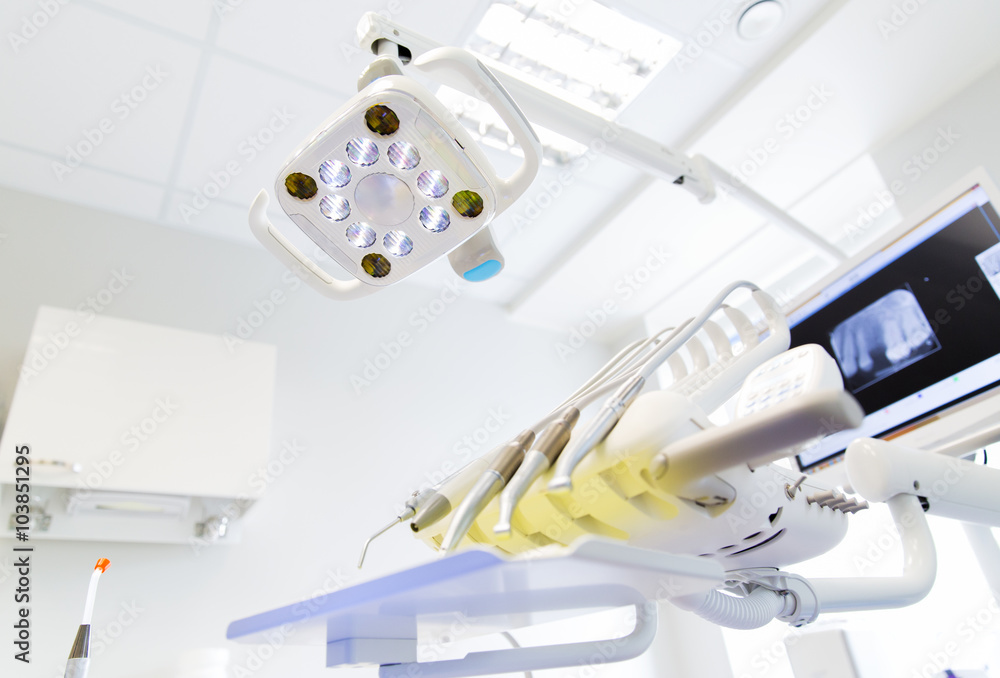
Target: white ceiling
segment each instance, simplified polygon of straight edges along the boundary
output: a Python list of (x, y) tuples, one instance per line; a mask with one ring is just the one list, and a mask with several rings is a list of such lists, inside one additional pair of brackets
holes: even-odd
[[(5, 1), (0, 20), (7, 42), (0, 72), (0, 185), (255, 246), (246, 224), (247, 209), (258, 189), (270, 185), (290, 151), (351, 95), (368, 56), (355, 47), (354, 28), (363, 11), (384, 11), (409, 28), (444, 44), (462, 44), (485, 10), (488, 1), (448, 3), (425, 0), (314, 1), (175, 0), (169, 3), (138, 3), (121, 0), (72, 0), (43, 22), (37, 1)], [(881, 180), (866, 156), (868, 149), (909, 126), (1000, 60), (1000, 4), (981, 0), (923, 4), (901, 31), (885, 37), (877, 24), (892, 13), (893, 0), (785, 0), (786, 18), (774, 35), (753, 44), (736, 36), (732, 20), (706, 39), (724, 13), (749, 3), (622, 0), (611, 6), (690, 45), (709, 42), (693, 62), (669, 64), (618, 120), (621, 124), (680, 151), (705, 154), (724, 167), (736, 167), (775, 130), (775, 120), (803, 103), (813, 87), (826, 87), (833, 97), (752, 176), (750, 185), (824, 236), (834, 238), (856, 195), (868, 197)], [(594, 156), (527, 227), (523, 218), (563, 167), (546, 167), (524, 197), (494, 224), (508, 266), (500, 277), (472, 287), (467, 293), (508, 306), (516, 319), (564, 328), (576, 326), (606, 299), (618, 302), (601, 335), (612, 340), (649, 310), (683, 312), (735, 277), (748, 277), (766, 285), (800, 285), (815, 253), (733, 200), (703, 207), (680, 188), (644, 178), (638, 171), (606, 157)], [(67, 148), (96, 138), (102, 119), (106, 130), (79, 167), (60, 175), (52, 163), (66, 162)], [(440, 261), (407, 283), (439, 288), (452, 272)], [(667, 256), (667, 264), (639, 284), (628, 283), (645, 264), (653, 248)], [(213, 179), (228, 184), (202, 210), (194, 193)], [(17, 46), (9, 36), (24, 33), (25, 21), (45, 24)], [(501, 173), (518, 161), (490, 150)], [(134, 90), (145, 99), (128, 109), (121, 97)]]

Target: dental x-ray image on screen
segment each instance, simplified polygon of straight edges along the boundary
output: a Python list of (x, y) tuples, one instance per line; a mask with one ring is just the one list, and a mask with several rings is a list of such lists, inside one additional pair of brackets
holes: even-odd
[(994, 205), (1000, 205), (1000, 192), (980, 169), (941, 195), (922, 217), (900, 225), (850, 262), (803, 294), (800, 304), (789, 313), (793, 346), (815, 343), (824, 347), (838, 362), (847, 389), (855, 396), (867, 415), (858, 429), (834, 433), (798, 456), (800, 469), (818, 468), (841, 454), (854, 438), (889, 435), (978, 394), (1000, 393), (1000, 333), (996, 329), (1000, 311), (1000, 218)]
[(855, 393), (940, 349), (940, 344), (927, 318), (912, 291), (906, 288), (894, 290), (837, 325), (830, 335), (831, 346), (843, 374), (847, 388)]
[(998, 244), (983, 252), (976, 256), (977, 263), (996, 294), (1000, 297), (1000, 242)]

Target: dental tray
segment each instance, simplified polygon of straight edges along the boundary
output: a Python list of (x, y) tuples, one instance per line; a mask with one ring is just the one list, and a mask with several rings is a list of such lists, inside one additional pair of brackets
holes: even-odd
[(583, 539), (571, 547), (511, 559), (481, 550), (470, 550), (320, 596), (232, 622), (226, 637), (242, 643), (262, 643), (279, 631), (285, 643), (326, 646), (326, 667), (380, 664), (383, 678), (420, 674), (424, 678), (436, 676), (465, 676), (545, 669), (586, 664), (605, 640), (469, 653), (464, 658), (417, 663), (418, 633), (422, 640), (455, 624), (460, 618), (468, 636), (497, 632), (554, 621), (603, 609), (631, 606), (637, 607), (635, 629), (625, 637), (612, 639), (617, 649), (614, 662), (636, 657), (648, 648), (656, 632), (655, 600), (717, 588), (724, 579), (720, 564), (700, 558), (647, 550), (598, 539)]

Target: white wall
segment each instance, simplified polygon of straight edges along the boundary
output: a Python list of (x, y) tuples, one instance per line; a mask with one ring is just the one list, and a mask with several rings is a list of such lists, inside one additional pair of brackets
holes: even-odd
[(975, 167), (984, 166), (996, 184), (1000, 176), (1000, 107), (1000, 67), (996, 67), (930, 114), (871, 151), (872, 155), (887, 184), (892, 188), (894, 181), (901, 190), (895, 190), (897, 205), (904, 215), (923, 208), (927, 202)]
[[(917, 605), (897, 610), (830, 615), (824, 623), (843, 624), (856, 644), (862, 678), (929, 678), (945, 668), (980, 668), (988, 664), (995, 676), (1000, 669), (1000, 607), (990, 593), (959, 524), (950, 520), (930, 519), (938, 555), (938, 576), (931, 594)], [(896, 204), (905, 217), (922, 208), (976, 166), (984, 166), (995, 182), (1000, 176), (1000, 68), (995, 68), (939, 108), (870, 151), (888, 187), (895, 185)], [(857, 515), (844, 542), (837, 549), (813, 561), (786, 569), (807, 576), (894, 576), (900, 572), (902, 551), (884, 505)], [(725, 631), (735, 676), (739, 678), (793, 678), (782, 642), (796, 639), (796, 631), (777, 621), (757, 631)], [(912, 157), (927, 154), (922, 166)], [(944, 141), (949, 132), (955, 137), (949, 145)], [(940, 136), (942, 140), (934, 151), (929, 150)]]
[[(440, 297), (442, 291), (401, 287), (355, 303), (333, 303), (283, 277), (283, 269), (260, 248), (245, 247), (0, 189), (0, 413), (7, 411), (37, 305), (75, 308), (103, 288), (114, 271), (124, 268), (134, 279), (104, 312), (109, 315), (211, 333), (236, 332), (237, 322), (277, 288), (288, 298), (251, 338), (278, 346), (278, 372), (272, 450), (293, 439), (307, 449), (300, 458), (283, 470), (247, 517), (243, 543), (195, 551), (187, 546), (35, 541), (32, 576), (32, 665), (14, 662), (10, 648), (14, 580), (8, 567), (0, 568), (0, 642), (0, 675), (31, 678), (60, 676), (81, 612), (90, 570), (99, 556), (113, 561), (99, 592), (93, 629), (117, 632), (123, 604), (136, 604), (137, 617), (93, 664), (92, 678), (158, 678), (172, 676), (177, 655), (187, 648), (231, 646), (236, 664), (246, 666), (249, 648), (225, 642), (225, 629), (232, 620), (290, 603), (343, 582), (360, 581), (355, 565), (363, 539), (394, 516), (395, 507), (430, 471), (460, 459), (454, 449), (464, 436), (475, 434), (494, 410), (510, 418), (484, 445), (498, 444), (556, 404), (609, 357), (605, 348), (590, 344), (564, 363), (556, 359), (555, 344), (564, 336), (511, 324), (499, 308), (459, 298), (425, 327), (410, 316)], [(374, 544), (363, 576), (367, 578), (431, 558), (431, 552), (401, 529)], [(325, 675), (321, 648), (285, 648), (254, 673), (260, 676)], [(403, 330), (413, 341), (371, 386), (356, 394), (349, 379)], [(10, 565), (12, 541), (0, 544), (0, 565)], [(373, 668), (344, 674), (375, 675)]]

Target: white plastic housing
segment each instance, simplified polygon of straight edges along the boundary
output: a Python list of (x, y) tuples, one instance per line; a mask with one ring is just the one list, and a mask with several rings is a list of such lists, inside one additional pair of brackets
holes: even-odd
[(875, 439), (858, 439), (847, 448), (846, 459), (847, 472), (854, 490), (869, 501), (886, 501), (897, 494), (907, 494), (925, 498), (928, 505), (927, 513), (965, 521), (1000, 527), (1000, 470), (940, 454), (903, 447), (894, 443)]
[[(406, 75), (390, 74), (377, 78), (337, 111), (292, 155), (277, 177), (275, 191), (279, 205), (305, 234), (354, 278), (348, 281), (338, 280), (323, 271), (268, 222), (266, 215), (267, 193), (260, 192), (250, 212), (251, 230), (264, 246), (323, 295), (338, 299), (355, 299), (397, 282), (469, 241), (524, 192), (536, 175), (541, 159), (541, 145), (532, 127), (494, 76), (472, 54), (458, 48), (440, 47), (411, 62), (411, 67), (448, 82), (465, 81), (500, 114), (524, 152), (524, 161), (510, 177), (499, 177), (479, 147), (446, 107), (426, 88)], [(451, 262), (458, 272), (471, 280), (485, 279), (503, 267), (503, 259), (494, 248), (477, 246)], [(365, 114), (374, 106), (387, 106), (399, 122), (379, 130), (366, 123)], [(320, 167), (327, 161), (341, 163), (351, 171), (346, 181), (325, 181)], [(404, 141), (419, 157), (406, 163), (390, 162), (390, 146)], [(442, 172), (448, 184), (439, 191), (427, 191), (419, 178), (427, 171)], [(301, 173), (315, 182), (316, 191), (287, 188), (286, 178)], [(358, 138), (378, 151), (365, 158), (349, 151), (348, 144)], [(397, 231), (405, 235), (408, 245), (403, 252), (390, 244)], [(447, 220), (420, 218), (424, 209), (446, 213)], [(474, 192), (475, 209), (469, 209), (459, 192)], [(353, 227), (370, 235), (365, 238), (348, 239), (348, 228)], [(488, 264), (486, 269), (464, 275), (477, 264)], [(340, 209), (329, 210), (330, 200), (339, 202)], [(372, 190), (377, 181), (385, 185)], [(359, 192), (368, 191), (368, 201)]]
[[(366, 284), (380, 287), (398, 282), (458, 246), (491, 221), (497, 210), (497, 197), (491, 181), (487, 180), (488, 163), (468, 134), (426, 88), (406, 76), (384, 76), (368, 86), (324, 124), (323, 129), (301, 148), (279, 172), (274, 187), (279, 205), (305, 234), (349, 273)], [(358, 188), (367, 177), (379, 174), (388, 175), (402, 181), (401, 189), (410, 204), (404, 219), (382, 224), (363, 213), (357, 202)], [(371, 131), (365, 123), (365, 112), (375, 105), (388, 106), (399, 118), (399, 129), (392, 134), (381, 136)], [(285, 186), (285, 177), (293, 173), (303, 173), (315, 179), (318, 191), (313, 198), (303, 201), (290, 195)], [(398, 169), (389, 161), (389, 149), (396, 141), (412, 144), (420, 155), (417, 165), (410, 169)], [(353, 162), (348, 158), (347, 145), (354, 138), (370, 140), (378, 151), (378, 159), (366, 167)], [(472, 190), (483, 200), (482, 212), (474, 218), (461, 216), (452, 204), (455, 193)], [(337, 161), (348, 167), (351, 175), (347, 184), (340, 188), (322, 182), (320, 168), (325, 161)], [(418, 186), (418, 179), (424, 171), (442, 172), (448, 185), (441, 197), (429, 197)], [(436, 207), (445, 210), (451, 223), (442, 231), (434, 232), (420, 224), (421, 209)], [(368, 224), (375, 232), (375, 243), (363, 248), (352, 245), (345, 235), (348, 226), (357, 223)], [(402, 231), (413, 241), (412, 251), (404, 256), (394, 256), (382, 242), (389, 231)], [(373, 277), (362, 270), (361, 260), (368, 253), (381, 254), (391, 263), (390, 273), (383, 277)], [(347, 199), (351, 214), (340, 220), (329, 219), (321, 211), (321, 202), (326, 197)]]

